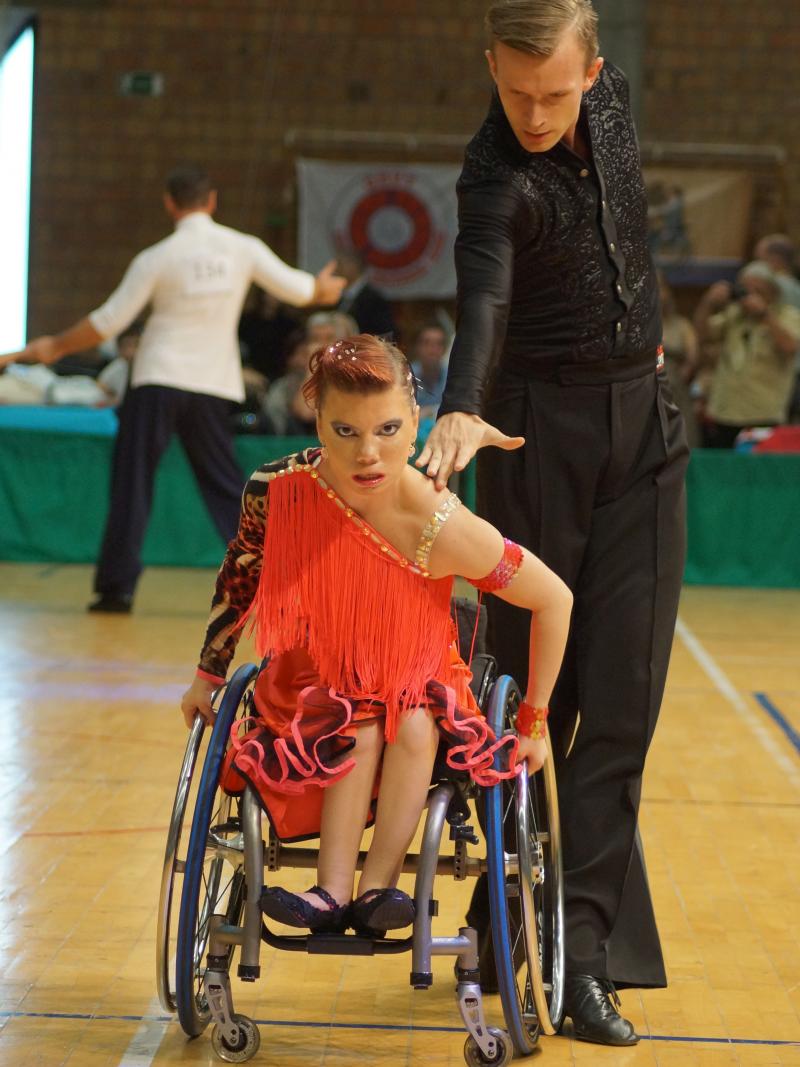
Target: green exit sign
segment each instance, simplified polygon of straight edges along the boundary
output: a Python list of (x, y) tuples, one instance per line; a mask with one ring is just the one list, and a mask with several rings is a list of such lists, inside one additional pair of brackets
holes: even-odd
[(134, 71), (122, 75), (120, 82), (120, 90), (122, 95), (131, 96), (156, 97), (162, 95), (164, 86), (163, 74), (144, 71)]

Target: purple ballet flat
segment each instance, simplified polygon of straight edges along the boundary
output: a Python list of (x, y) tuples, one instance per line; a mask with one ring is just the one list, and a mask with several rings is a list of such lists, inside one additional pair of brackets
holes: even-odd
[(400, 929), (413, 923), (416, 914), (414, 902), (407, 894), (396, 888), (388, 888), (380, 890), (369, 890), (356, 899), (350, 906), (349, 923), (358, 935), (375, 939), (383, 938), (388, 930)]
[(315, 893), (330, 907), (326, 908), (316, 907), (299, 895), (290, 892), (281, 887), (264, 887), (260, 899), (260, 906), (263, 913), (274, 920), (289, 926), (309, 929), (313, 932), (338, 933), (345, 929), (348, 906), (340, 906), (333, 896), (320, 886), (314, 885), (307, 891)]

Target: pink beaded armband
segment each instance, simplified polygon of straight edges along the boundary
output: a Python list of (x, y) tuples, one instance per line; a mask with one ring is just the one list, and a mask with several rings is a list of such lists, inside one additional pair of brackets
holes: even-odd
[(523, 550), (519, 545), (504, 537), (504, 548), (503, 555), (494, 570), (482, 579), (468, 579), (470, 583), (481, 592), (492, 593), (507, 587), (516, 575), (523, 561)]

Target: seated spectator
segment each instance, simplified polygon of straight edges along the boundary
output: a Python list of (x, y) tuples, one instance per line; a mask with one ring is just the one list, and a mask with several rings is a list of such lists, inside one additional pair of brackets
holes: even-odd
[(662, 333), (666, 371), (674, 399), (684, 417), (689, 447), (697, 447), (700, 442), (693, 400), (690, 394), (690, 386), (696, 374), (698, 359), (698, 349), (697, 334), (690, 320), (679, 314), (672, 291), (664, 276), (659, 271), (659, 283), (662, 313)]
[[(337, 311), (312, 315), (308, 321), (307, 336), (310, 355), (319, 348), (329, 345), (342, 338), (355, 335), (359, 331), (355, 322), (349, 315)], [(288, 433), (302, 435), (313, 435), (316, 430), (316, 412), (309, 404), (303, 393), (303, 387), (310, 376), (307, 358), (304, 376), (296, 387), (289, 405)]]
[(310, 315), (306, 322), (305, 331), (306, 340), (312, 345), (314, 350), (332, 343), (341, 338), (358, 332), (357, 325), (352, 317), (338, 310), (316, 312)]
[(288, 346), (292, 337), (302, 327), (299, 321), (274, 295), (254, 286), (239, 322), (238, 334), (243, 353), (244, 366), (259, 374), (269, 383), (276, 381), (285, 372), (288, 353)]
[(291, 406), (296, 393), (304, 381), (313, 347), (309, 342), (305, 333), (298, 331), (290, 345), (285, 372), (278, 380), (272, 383), (262, 403), (262, 408), (270, 427), (270, 432), (280, 436), (284, 436), (294, 431), (290, 430)]
[(119, 407), (123, 400), (129, 383), (131, 367), (137, 352), (143, 328), (142, 322), (135, 322), (118, 336), (116, 343), (117, 354), (100, 373), (96, 379), (96, 383), (104, 395), (98, 406), (106, 406)]
[(395, 335), (395, 325), (391, 305), (384, 295), (368, 281), (366, 257), (355, 248), (341, 251), (337, 259), (337, 273), (347, 279), (347, 285), (337, 306), (337, 310), (350, 315), (357, 324), (357, 331), (382, 336)]
[(741, 430), (761, 426), (773, 426), (785, 421), (794, 377), (794, 357), (800, 343), (800, 312), (782, 299), (779, 282), (770, 267), (755, 260), (740, 271), (735, 287), (726, 282), (715, 283), (702, 298), (696, 313), (695, 323), (701, 343), (708, 340), (718, 342), (718, 356), (710, 387), (703, 441), (706, 447), (731, 448)]
[(434, 322), (424, 326), (418, 331), (411, 350), (410, 357), (411, 368), (417, 380), (417, 401), (421, 409), (420, 419), (435, 418), (443, 396), (447, 375), (448, 338), (444, 328)]

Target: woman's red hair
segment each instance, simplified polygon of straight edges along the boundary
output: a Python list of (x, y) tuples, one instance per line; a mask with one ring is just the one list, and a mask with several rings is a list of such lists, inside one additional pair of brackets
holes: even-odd
[(311, 374), (302, 391), (309, 405), (319, 411), (326, 389), (332, 387), (345, 392), (365, 394), (381, 392), (395, 385), (407, 388), (412, 408), (416, 402), (414, 378), (405, 355), (394, 345), (368, 333), (341, 339), (314, 352), (309, 364)]

